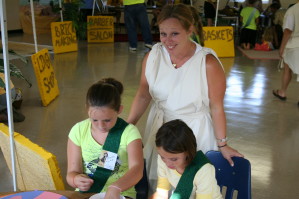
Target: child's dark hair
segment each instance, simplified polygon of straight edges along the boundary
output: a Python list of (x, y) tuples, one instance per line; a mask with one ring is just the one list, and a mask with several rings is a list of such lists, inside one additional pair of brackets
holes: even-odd
[(156, 135), (156, 141), (155, 139), (156, 147), (161, 147), (167, 152), (176, 154), (186, 152), (187, 154), (187, 159), (188, 165), (193, 160), (196, 154), (197, 150), (197, 146), (196, 139), (191, 128), (186, 125), (182, 120), (173, 120), (166, 123), (161, 126), (158, 131)]
[(115, 110), (115, 111), (119, 111), (120, 110), (121, 100), (121, 95), (123, 92), (123, 87), (122, 83), (112, 78), (104, 78), (91, 86), (88, 90), (86, 98), (86, 106), (89, 107), (101, 107), (106, 106), (111, 108)]
[(248, 0), (248, 4), (252, 5), (256, 3), (257, 0)]
[(281, 7), (279, 3), (275, 2), (276, 3), (272, 3), (269, 7), (276, 10), (280, 9), (280, 7)]

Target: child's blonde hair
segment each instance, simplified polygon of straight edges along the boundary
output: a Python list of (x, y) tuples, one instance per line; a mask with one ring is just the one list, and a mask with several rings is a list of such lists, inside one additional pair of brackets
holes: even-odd
[(263, 41), (273, 42), (274, 40), (274, 36), (273, 29), (271, 27), (267, 27), (267, 29), (266, 27), (262, 36)]

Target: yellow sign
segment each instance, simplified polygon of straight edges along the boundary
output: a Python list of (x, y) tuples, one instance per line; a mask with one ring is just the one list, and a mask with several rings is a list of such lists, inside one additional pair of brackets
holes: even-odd
[(234, 43), (234, 38), (233, 27), (231, 26), (221, 26), (217, 27), (203, 27), (204, 37), (204, 46), (212, 49), (217, 53), (218, 57), (233, 57), (235, 56)]
[(88, 42), (93, 43), (112, 42), (114, 42), (114, 20), (113, 16), (89, 16), (87, 17), (88, 23), (87, 22), (88, 36)]
[(77, 41), (76, 32), (73, 26), (71, 21), (67, 21), (63, 22), (52, 22), (51, 25), (52, 41), (54, 49), (54, 53), (60, 53), (76, 51), (78, 50), (78, 46)]
[(59, 94), (58, 84), (56, 79), (55, 76), (48, 51), (48, 49), (44, 49), (33, 55), (32, 54), (31, 58), (34, 69), (38, 84), (43, 106), (46, 106), (58, 96)]

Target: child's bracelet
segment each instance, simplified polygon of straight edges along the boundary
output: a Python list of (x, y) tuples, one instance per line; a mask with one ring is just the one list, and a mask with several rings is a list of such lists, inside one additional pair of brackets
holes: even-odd
[(121, 188), (118, 187), (114, 185), (110, 185), (109, 187), (115, 188), (119, 190), (121, 193)]

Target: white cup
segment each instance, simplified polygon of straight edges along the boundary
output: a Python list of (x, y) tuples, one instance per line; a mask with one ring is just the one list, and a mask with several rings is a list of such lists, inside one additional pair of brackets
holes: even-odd
[[(99, 193), (91, 196), (89, 199), (104, 199), (106, 193), (104, 191), (103, 193)], [(121, 195), (120, 194), (120, 199), (125, 199), (125, 197)]]

